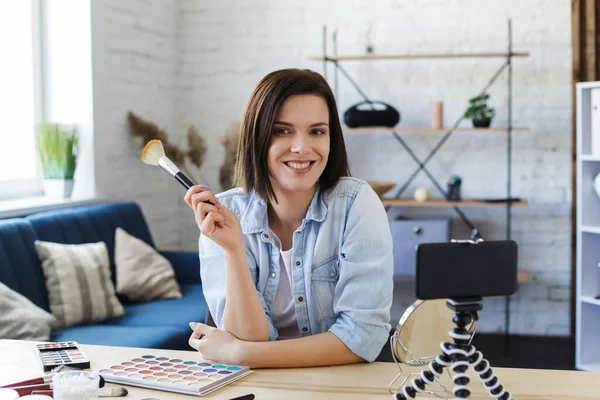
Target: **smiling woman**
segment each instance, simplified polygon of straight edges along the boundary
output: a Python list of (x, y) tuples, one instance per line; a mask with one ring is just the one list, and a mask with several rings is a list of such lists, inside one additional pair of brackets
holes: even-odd
[(289, 69), (272, 72), (261, 80), (250, 97), (242, 119), (234, 178), (239, 187), (217, 195), (200, 186), (190, 188), (184, 198), (192, 210), (201, 234), (199, 244), (203, 290), (217, 329), (193, 322), (190, 344), (208, 360), (254, 367), (295, 367), (342, 364), (375, 360), (388, 338), (393, 282), (392, 240), (386, 213), (377, 195), (366, 182), (350, 177), (345, 146), (334, 97), (329, 86), (322, 76), (309, 70)]
[[(326, 101), (322, 97), (315, 95), (295, 95), (288, 98), (279, 111), (274, 124), (272, 139), (268, 154), (269, 169), (271, 185), (274, 191), (282, 196), (295, 196), (300, 192), (310, 193), (322, 174), (328, 161), (330, 147), (329, 124), (329, 114)], [(314, 118), (319, 122), (313, 122)]]

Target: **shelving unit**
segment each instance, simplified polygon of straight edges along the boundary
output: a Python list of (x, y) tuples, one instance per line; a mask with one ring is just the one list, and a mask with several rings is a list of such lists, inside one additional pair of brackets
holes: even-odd
[(342, 61), (365, 60), (387, 60), (410, 59), (431, 59), (454, 58), (505, 58), (509, 56), (516, 57), (527, 57), (531, 54), (528, 52), (470, 52), (466, 53), (444, 53), (400, 54), (371, 54), (361, 55), (331, 56), (322, 56), (310, 57), (311, 60), (320, 61), (328, 60), (331, 61)]
[[(523, 283), (528, 281), (528, 275), (527, 271), (521, 270), (519, 270), (518, 273), (517, 279), (518, 283)], [(414, 276), (396, 275), (394, 277), (395, 282), (396, 281), (403, 281), (408, 282), (414, 280)], [(587, 299), (591, 302), (592, 302), (592, 300), (596, 302), (600, 305), (600, 300), (592, 299)]]
[[(506, 60), (503, 64), (494, 74), (480, 93), (485, 93), (498, 78), (505, 69), (508, 73), (507, 95), (507, 125), (501, 127), (493, 126), (489, 128), (472, 128), (458, 127), (464, 118), (461, 114), (451, 127), (439, 129), (424, 127), (376, 127), (348, 128), (344, 129), (344, 134), (363, 134), (386, 133), (391, 134), (407, 152), (416, 163), (418, 167), (408, 179), (397, 191), (393, 198), (386, 198), (382, 200), (387, 209), (391, 207), (451, 207), (471, 230), (476, 238), (483, 238), (482, 234), (469, 220), (460, 207), (502, 207), (506, 209), (506, 239), (511, 239), (512, 206), (525, 206), (529, 203), (525, 200), (492, 203), (478, 200), (449, 201), (448, 195), (443, 187), (427, 169), (426, 165), (440, 149), (449, 137), (454, 133), (466, 132), (489, 133), (494, 131), (506, 133), (507, 143), (506, 153), (507, 161), (506, 199), (511, 199), (512, 169), (512, 137), (515, 132), (526, 132), (530, 129), (526, 127), (514, 127), (512, 123), (512, 61), (514, 57), (528, 57), (530, 52), (515, 52), (512, 48), (512, 23), (508, 19), (508, 44), (506, 52), (427, 53), (421, 54), (385, 54), (337, 55), (337, 32), (333, 33), (333, 55), (327, 54), (327, 31), (325, 26), (323, 33), (323, 55), (310, 59), (323, 62), (324, 76), (328, 78), (328, 62), (335, 66), (334, 89), (337, 98), (338, 86), (338, 73), (341, 72), (367, 102), (372, 102), (342, 66), (340, 62), (353, 61), (398, 60), (475, 58), (500, 58)], [(441, 200), (431, 200), (424, 202), (417, 202), (409, 198), (403, 198), (402, 194), (421, 170), (425, 173), (443, 197)], [(420, 160), (403, 139), (401, 134), (431, 134), (433, 133), (443, 133), (442, 137), (426, 158)], [(505, 311), (505, 334), (509, 334), (510, 322), (510, 298), (506, 296)], [(519, 270), (519, 282), (526, 281), (527, 277), (526, 271)], [(600, 225), (600, 214), (598, 224)]]
[[(410, 128), (402, 127), (386, 128), (388, 127), (371, 127), (349, 128), (344, 128), (344, 133), (357, 134), (362, 133), (366, 134), (385, 133), (401, 133), (422, 134), (437, 133), (458, 132), (476, 132), (480, 133), (495, 132), (505, 132), (509, 127), (502, 127), (492, 126), (488, 128), (471, 128), (467, 127), (453, 128), (441, 128), (419, 127)], [(514, 127), (510, 129), (514, 132), (529, 132), (531, 129), (524, 127)]]
[(593, 188), (593, 180), (600, 172), (600, 153), (595, 154), (593, 150), (592, 131), (600, 136), (600, 125), (596, 125), (600, 120), (600, 114), (596, 114), (597, 121), (592, 114), (600, 113), (600, 109), (595, 111), (592, 102), (592, 92), (596, 90), (600, 93), (600, 82), (586, 82), (576, 84), (577, 96), (576, 100), (577, 146), (577, 156), (576, 203), (577, 207), (576, 224), (576, 328), (575, 334), (576, 352), (576, 358), (575, 365), (577, 369), (596, 371), (600, 371), (600, 301), (597, 297), (600, 293), (600, 197)]
[[(386, 206), (409, 207), (430, 208), (459, 207), (506, 207), (507, 203), (506, 201), (498, 202), (491, 202), (480, 200), (474, 200), (464, 199), (460, 201), (450, 201), (443, 199), (433, 199), (423, 202), (419, 202), (410, 198), (395, 198), (391, 199), (382, 199), (382, 203)], [(512, 206), (525, 206), (529, 203), (525, 200), (512, 201)]]

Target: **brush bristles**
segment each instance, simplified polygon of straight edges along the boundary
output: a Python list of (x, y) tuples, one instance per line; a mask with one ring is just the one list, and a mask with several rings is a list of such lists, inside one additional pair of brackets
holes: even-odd
[(164, 149), (161, 140), (150, 140), (143, 149), (141, 158), (144, 163), (151, 165), (157, 165), (161, 157), (165, 156)]
[(100, 397), (122, 397), (127, 396), (128, 392), (126, 388), (122, 387), (108, 387), (101, 389), (97, 392)]

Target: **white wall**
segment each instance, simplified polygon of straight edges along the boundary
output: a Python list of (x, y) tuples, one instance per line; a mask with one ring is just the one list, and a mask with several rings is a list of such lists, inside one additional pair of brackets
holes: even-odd
[[(260, 78), (276, 68), (305, 67), (322, 72), (322, 63), (308, 60), (309, 56), (321, 54), (322, 25), (338, 30), (339, 54), (363, 54), (368, 43), (379, 53), (505, 51), (507, 44), (507, 17), (513, 20), (515, 50), (531, 52), (531, 57), (514, 59), (514, 124), (532, 128), (530, 133), (514, 133), (513, 195), (529, 199), (529, 207), (513, 210), (513, 238), (520, 242), (520, 265), (528, 271), (532, 282), (522, 285), (513, 302), (511, 332), (567, 335), (569, 327), (570, 210), (571, 196), (571, 69), (570, 2), (566, 0), (499, 0), (343, 1), (199, 1), (158, 2), (101, 0), (93, 8), (96, 153), (99, 190), (108, 195), (141, 201), (158, 244), (194, 250), (198, 233), (180, 198), (184, 192), (167, 175), (139, 163), (139, 151), (125, 130), (125, 114), (129, 108), (158, 123), (183, 140), (184, 126), (193, 122), (210, 143), (208, 159), (202, 172), (211, 188), (218, 190), (218, 171), (224, 153), (219, 139), (231, 122), (239, 118), (247, 98)], [(502, 63), (502, 59), (466, 59), (458, 60), (435, 60), (348, 62), (343, 64), (371, 97), (394, 104), (402, 114), (401, 127), (428, 125), (431, 101), (444, 101), (446, 124), (451, 124), (465, 107), (468, 98), (477, 93)], [(503, 197), (506, 189), (506, 136), (500, 133), (462, 133), (453, 135), (428, 167), (443, 185), (451, 173), (463, 176), (463, 197)], [(347, 136), (352, 172), (360, 178), (404, 181), (416, 165), (389, 134)], [(467, 214), (489, 240), (505, 237), (504, 209), (466, 209)], [(481, 321), (482, 330), (492, 331), (503, 328), (503, 298), (487, 302)], [(490, 92), (498, 114), (493, 124), (504, 125), (506, 120), (506, 75), (502, 76)], [(442, 135), (404, 135), (419, 156), (424, 157)], [(340, 74), (338, 100), (341, 111), (360, 100), (359, 95)], [(413, 298), (412, 289), (399, 287), (394, 319)], [(450, 210), (407, 210), (406, 216), (454, 215)], [(407, 193), (422, 185), (438, 196), (428, 179), (421, 173)], [(464, 237), (468, 231), (455, 219), (455, 236)]]
[(142, 140), (132, 138), (128, 132), (127, 114), (130, 110), (166, 129), (178, 141), (179, 127), (175, 102), (177, 89), (176, 75), (179, 53), (178, 3), (173, 1), (113, 0), (92, 1), (93, 80), (94, 84), (94, 114), (96, 186), (99, 195), (116, 200), (130, 200), (138, 202), (149, 221), (151, 232), (157, 244), (163, 248), (177, 248), (181, 246), (177, 219), (179, 199), (185, 193), (167, 174), (155, 167), (148, 166), (140, 161)]

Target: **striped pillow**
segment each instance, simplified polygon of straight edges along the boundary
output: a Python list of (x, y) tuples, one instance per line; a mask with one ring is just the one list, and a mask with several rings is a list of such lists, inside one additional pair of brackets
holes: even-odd
[(102, 322), (106, 319), (123, 315), (125, 311), (115, 294), (115, 289), (110, 276), (109, 259), (107, 247), (104, 242), (81, 244), (75, 245), (40, 241), (34, 243), (41, 261), (49, 297), (50, 312), (57, 318), (52, 329), (61, 329), (81, 324)]

